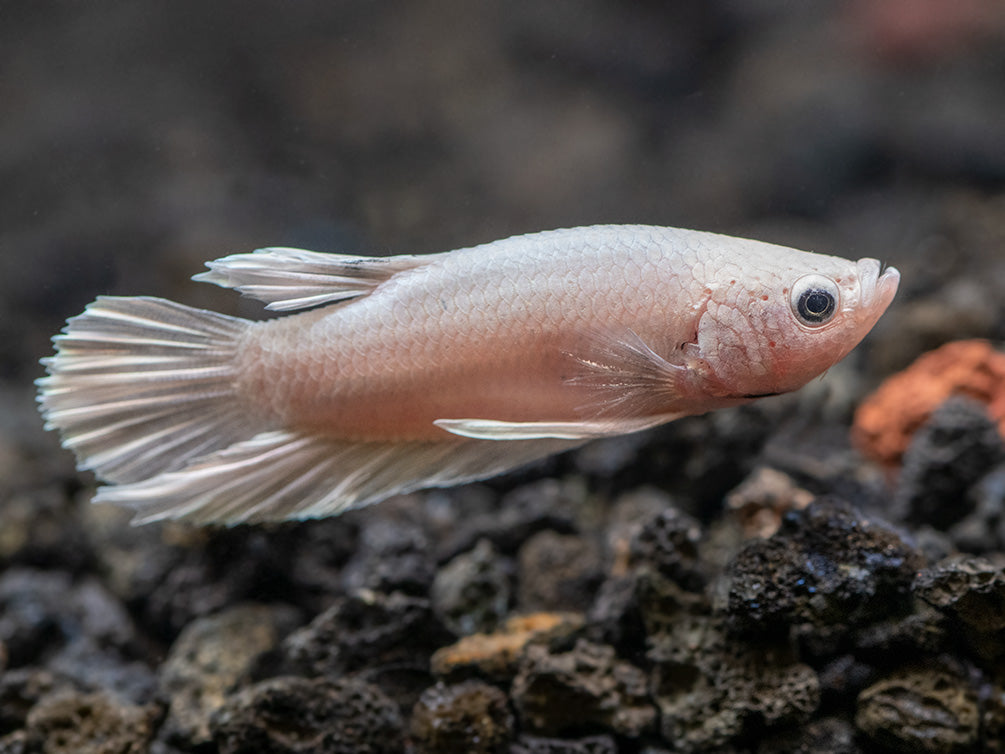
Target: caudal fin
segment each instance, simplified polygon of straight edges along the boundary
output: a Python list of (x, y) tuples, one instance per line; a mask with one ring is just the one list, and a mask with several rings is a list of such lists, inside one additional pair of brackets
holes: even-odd
[(234, 394), (236, 348), (249, 321), (188, 307), (163, 299), (144, 297), (100, 297), (80, 315), (69, 320), (62, 333), (54, 338), (57, 355), (43, 360), (49, 375), (38, 380), (38, 401), (48, 429), (59, 429), (65, 446), (75, 451), (80, 469), (93, 470), (99, 477), (112, 482), (133, 482), (182, 468), (189, 460), (221, 449), (267, 428)]
[(425, 442), (357, 442), (301, 433), (278, 424), (237, 394), (237, 352), (249, 322), (160, 299), (102, 297), (73, 319), (54, 340), (58, 354), (44, 361), (50, 374), (38, 381), (38, 399), (48, 428), (60, 430), (64, 445), (76, 453), (79, 466), (114, 484), (100, 488), (94, 500), (134, 508), (137, 522), (171, 519), (223, 524), (329, 516), (420, 487), (448, 486), (493, 475), (583, 442), (583, 438), (551, 435), (501, 441), (457, 437)]

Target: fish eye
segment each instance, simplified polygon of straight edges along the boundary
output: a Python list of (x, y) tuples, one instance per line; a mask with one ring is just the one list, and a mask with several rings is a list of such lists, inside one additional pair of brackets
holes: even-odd
[(817, 274), (810, 274), (798, 279), (792, 288), (790, 300), (792, 310), (797, 319), (803, 324), (810, 327), (818, 327), (830, 321), (837, 309), (839, 298), (839, 290), (834, 281), (825, 276)]

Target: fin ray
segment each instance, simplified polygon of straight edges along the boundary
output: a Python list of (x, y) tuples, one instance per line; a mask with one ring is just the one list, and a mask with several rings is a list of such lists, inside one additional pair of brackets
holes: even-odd
[(633, 329), (624, 328), (614, 331), (593, 330), (584, 334), (578, 347), (565, 351), (577, 366), (574, 374), (567, 379), (567, 384), (583, 389), (588, 397), (579, 408), (580, 414), (596, 422), (607, 423), (640, 421), (640, 417), (663, 417), (651, 426), (685, 416), (687, 412), (678, 410), (687, 367), (668, 360), (654, 351)]
[(134, 508), (137, 524), (166, 519), (183, 519), (196, 523), (238, 523), (313, 518), (332, 515), (380, 501), (389, 496), (425, 487), (448, 486), (495, 475), (542, 457), (581, 444), (581, 440), (542, 439), (499, 443), (480, 440), (394, 443), (352, 443), (280, 430), (265, 432), (190, 462), (184, 467), (134, 483), (100, 488), (94, 500)]
[(103, 479), (116, 482), (134, 482), (151, 475), (180, 468), (192, 458), (223, 447), (263, 429), (263, 419), (238, 401), (234, 391), (236, 347), (249, 322), (151, 297), (100, 297), (68, 322), (62, 333), (54, 338), (57, 354), (43, 360), (49, 375), (38, 380), (38, 400), (47, 427), (59, 429), (64, 445), (76, 453), (79, 468), (93, 470)]
[(455, 435), (475, 439), (502, 441), (522, 441), (548, 439), (573, 440), (583, 441), (644, 430), (665, 423), (676, 417), (663, 415), (630, 420), (606, 421), (601, 420), (574, 422), (511, 422), (482, 419), (438, 419), (433, 423)]
[(211, 270), (197, 275), (192, 279), (234, 289), (245, 295), (266, 303), (269, 310), (286, 311), (308, 308), (364, 296), (397, 273), (427, 264), (435, 255), (401, 255), (386, 257), (367, 257), (325, 253), (273, 246), (250, 253), (231, 255), (206, 263)]

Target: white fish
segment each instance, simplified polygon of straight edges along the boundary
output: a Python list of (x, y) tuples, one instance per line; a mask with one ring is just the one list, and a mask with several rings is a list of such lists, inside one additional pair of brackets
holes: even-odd
[(598, 437), (637, 431), (685, 416), (797, 389), (844, 357), (870, 331), (896, 293), (900, 273), (871, 259), (848, 260), (710, 233), (648, 226), (592, 226), (526, 235), (441, 254), (371, 258), (277, 248), (219, 258), (197, 279), (232, 288), (267, 303), (270, 310), (301, 312), (257, 323), (147, 297), (100, 297), (54, 338), (58, 354), (44, 361), (50, 375), (39, 380), (41, 412), (85, 468), (114, 485), (100, 488), (94, 500), (131, 506), (140, 522), (178, 517), (202, 523), (297, 519), (331, 515), (410, 490), (484, 478)]

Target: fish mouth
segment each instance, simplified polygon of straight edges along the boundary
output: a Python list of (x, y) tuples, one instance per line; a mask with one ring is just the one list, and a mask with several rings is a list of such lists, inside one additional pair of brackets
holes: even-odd
[(857, 261), (861, 288), (861, 306), (871, 309), (877, 309), (880, 314), (887, 308), (897, 292), (900, 279), (900, 273), (896, 268), (891, 266), (884, 269), (880, 261), (872, 258), (864, 258)]

